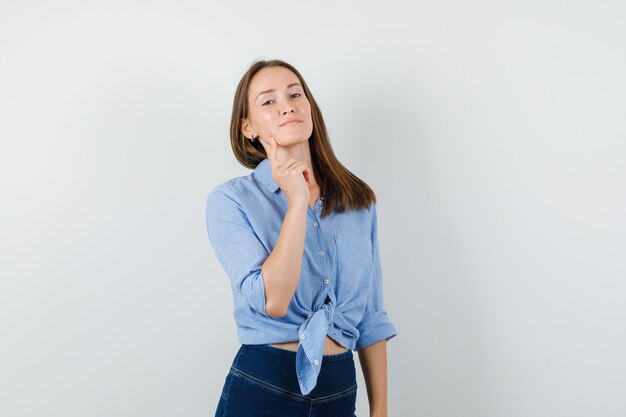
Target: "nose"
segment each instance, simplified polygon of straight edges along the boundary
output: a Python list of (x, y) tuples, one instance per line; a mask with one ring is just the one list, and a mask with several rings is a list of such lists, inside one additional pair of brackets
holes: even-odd
[(288, 113), (293, 113), (294, 111), (293, 106), (288, 102), (286, 103), (285, 103), (283, 108), (282, 111), (282, 115), (284, 115)]

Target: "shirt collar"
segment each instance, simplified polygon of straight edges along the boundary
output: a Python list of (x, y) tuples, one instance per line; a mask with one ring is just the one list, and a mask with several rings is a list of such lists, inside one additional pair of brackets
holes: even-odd
[(270, 192), (274, 193), (279, 187), (272, 177), (271, 167), (269, 164), (269, 160), (266, 158), (261, 161), (253, 171), (254, 175)]

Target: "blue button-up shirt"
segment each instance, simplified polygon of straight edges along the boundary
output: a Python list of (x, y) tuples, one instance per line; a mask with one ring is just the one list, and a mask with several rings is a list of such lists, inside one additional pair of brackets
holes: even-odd
[(261, 268), (276, 244), (288, 206), (286, 197), (272, 177), (269, 161), (265, 158), (250, 174), (233, 178), (214, 187), (206, 198), (206, 224), (208, 235), (216, 256), (231, 282), (238, 341), (243, 344), (266, 344), (299, 341), (296, 357), (297, 376), (302, 394), (306, 395), (315, 387), (322, 363), (324, 343), (327, 335), (348, 349), (357, 350), (384, 339), (388, 340), (398, 334), (383, 307), (382, 272), (378, 245), (376, 204), (372, 203), (369, 207), (342, 213), (333, 212), (324, 218), (320, 216), (324, 198), (317, 199), (314, 209), (307, 205), (306, 234), (301, 273), (296, 291), (285, 316), (278, 318), (267, 315), (264, 281)]

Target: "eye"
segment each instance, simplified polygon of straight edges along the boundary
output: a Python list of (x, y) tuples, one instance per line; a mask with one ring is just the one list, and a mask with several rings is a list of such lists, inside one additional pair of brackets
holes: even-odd
[(268, 103), (274, 100), (268, 99), (270, 100), (266, 100), (266, 101), (262, 103), (262, 106), (264, 106)]
[(292, 96), (292, 97), (296, 96), (294, 97), (299, 97), (302, 95), (299, 93), (293, 93)]

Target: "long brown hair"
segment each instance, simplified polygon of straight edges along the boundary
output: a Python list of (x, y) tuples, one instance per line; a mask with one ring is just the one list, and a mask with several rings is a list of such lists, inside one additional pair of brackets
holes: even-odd
[(241, 130), (241, 118), (248, 118), (248, 96), (249, 86), (254, 75), (263, 68), (280, 66), (288, 69), (294, 73), (298, 78), (310, 103), (313, 126), (312, 134), (308, 141), (315, 177), (320, 187), (320, 192), (325, 202), (321, 215), (326, 217), (333, 209), (341, 213), (349, 209), (368, 208), (371, 203), (376, 201), (376, 196), (371, 188), (339, 162), (333, 151), (328, 135), (321, 111), (301, 74), (291, 65), (281, 60), (261, 60), (254, 62), (242, 77), (237, 87), (233, 104), (230, 131), (231, 145), (236, 158), (243, 166), (253, 169), (266, 157), (265, 150), (258, 140), (252, 142), (244, 136)]

